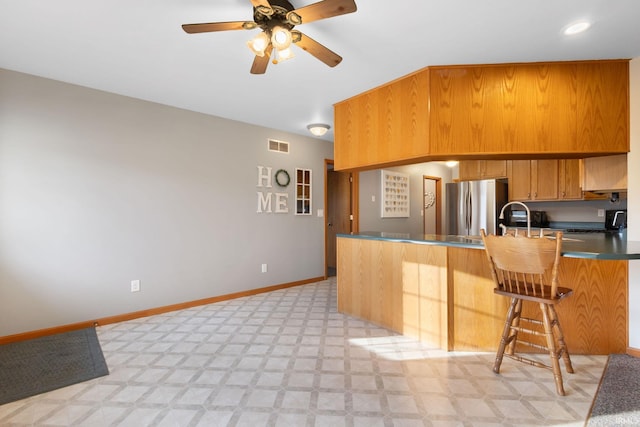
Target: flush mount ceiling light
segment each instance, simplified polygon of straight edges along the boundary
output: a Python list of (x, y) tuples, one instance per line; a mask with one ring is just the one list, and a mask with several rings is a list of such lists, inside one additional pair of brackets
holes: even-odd
[(445, 162), (446, 166), (451, 168), (457, 165), (458, 165), (458, 161), (447, 161)]
[(307, 129), (315, 136), (320, 137), (326, 134), (330, 127), (329, 125), (320, 123), (315, 123), (313, 124), (308, 124)]
[(565, 28), (564, 33), (566, 35), (573, 35), (581, 33), (589, 29), (591, 25), (591, 23), (587, 21), (580, 21), (574, 23), (570, 25)]

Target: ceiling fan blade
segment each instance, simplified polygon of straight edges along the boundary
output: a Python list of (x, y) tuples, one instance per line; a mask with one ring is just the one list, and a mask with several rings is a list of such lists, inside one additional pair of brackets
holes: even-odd
[(335, 16), (351, 13), (356, 11), (357, 7), (354, 0), (325, 0), (297, 9), (294, 12), (300, 16), (303, 24)]
[(295, 44), (329, 66), (334, 67), (342, 61), (342, 57), (338, 55), (334, 52), (304, 34), (300, 33), (300, 38)]
[[(184, 31), (190, 34), (208, 32), (224, 31), (233, 30), (238, 30), (254, 28), (256, 26), (254, 22), (246, 21), (235, 21), (233, 22), (225, 22), (207, 23), (187, 24), (181, 25)], [(248, 24), (249, 28), (246, 28)]]
[(261, 57), (256, 55), (253, 62), (250, 72), (252, 74), (263, 74), (265, 73), (270, 60), (271, 55), (273, 47), (270, 43), (265, 50), (265, 54)]
[(264, 10), (271, 10), (272, 8), (268, 0), (251, 0), (251, 2), (254, 8), (256, 8)]

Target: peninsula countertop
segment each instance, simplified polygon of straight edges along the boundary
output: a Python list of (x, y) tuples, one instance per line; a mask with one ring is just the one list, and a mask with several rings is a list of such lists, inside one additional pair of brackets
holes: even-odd
[[(562, 257), (597, 259), (604, 260), (625, 260), (640, 259), (640, 241), (627, 241), (625, 233), (570, 233), (563, 236)], [(362, 239), (390, 241), (430, 245), (434, 245), (480, 249), (484, 248), (481, 236), (469, 236), (426, 234), (417, 234), (386, 232), (372, 232), (366, 231), (352, 234), (338, 234), (339, 237)]]

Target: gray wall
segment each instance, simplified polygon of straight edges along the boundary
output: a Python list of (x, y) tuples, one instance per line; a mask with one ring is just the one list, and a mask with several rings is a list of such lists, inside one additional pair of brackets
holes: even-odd
[[(333, 145), (324, 141), (137, 100), (0, 69), (0, 336), (45, 328), (316, 277), (324, 275), (324, 219), (318, 216), (294, 216), (294, 168), (299, 167), (313, 169), (313, 212), (323, 208), (323, 159), (333, 157)], [(286, 169), (291, 176), (288, 214), (257, 214), (257, 165)], [(267, 138), (289, 141), (291, 154), (267, 152)], [(130, 281), (140, 279), (142, 292), (130, 293)], [(261, 273), (261, 263), (268, 263), (268, 273)]]
[[(424, 229), (422, 212), (423, 208), (423, 176), (425, 175), (442, 178), (442, 207), (443, 233), (446, 229), (445, 200), (445, 184), (452, 181), (452, 176), (456, 171), (439, 162), (428, 162), (419, 164), (386, 168), (384, 169), (404, 173), (410, 175), (410, 216), (406, 218), (381, 218), (381, 170), (373, 170), (359, 173), (359, 207), (360, 211), (359, 226), (361, 231), (377, 231), (401, 233), (422, 234)], [(376, 198), (372, 202), (372, 197)]]

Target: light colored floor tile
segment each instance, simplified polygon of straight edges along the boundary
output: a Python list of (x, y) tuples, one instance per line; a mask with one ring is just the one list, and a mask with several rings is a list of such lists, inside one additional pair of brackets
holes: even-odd
[(161, 420), (157, 425), (159, 427), (188, 427), (193, 419), (195, 418), (198, 412), (197, 410), (175, 409), (171, 409)]
[(196, 426), (199, 427), (225, 427), (230, 425), (230, 421), (233, 415), (233, 411), (215, 410), (209, 410), (201, 417)]
[(284, 396), (282, 402), (282, 408), (295, 409), (306, 410), (309, 408), (311, 399), (311, 393), (306, 391), (285, 391)]
[(561, 425), (565, 427), (582, 425), (587, 415), (606, 362), (606, 356), (573, 356), (575, 375), (565, 374), (566, 397), (557, 396), (551, 373), (505, 359), (500, 375), (492, 373), (494, 354), (451, 352), (428, 348), (416, 340), (398, 335), (378, 326), (337, 313), (335, 277), (326, 281), (101, 327), (98, 334), (111, 374), (94, 380), (0, 406), (0, 425), (29, 426), (49, 425), (112, 426), (230, 426), (354, 427), (433, 426)]

